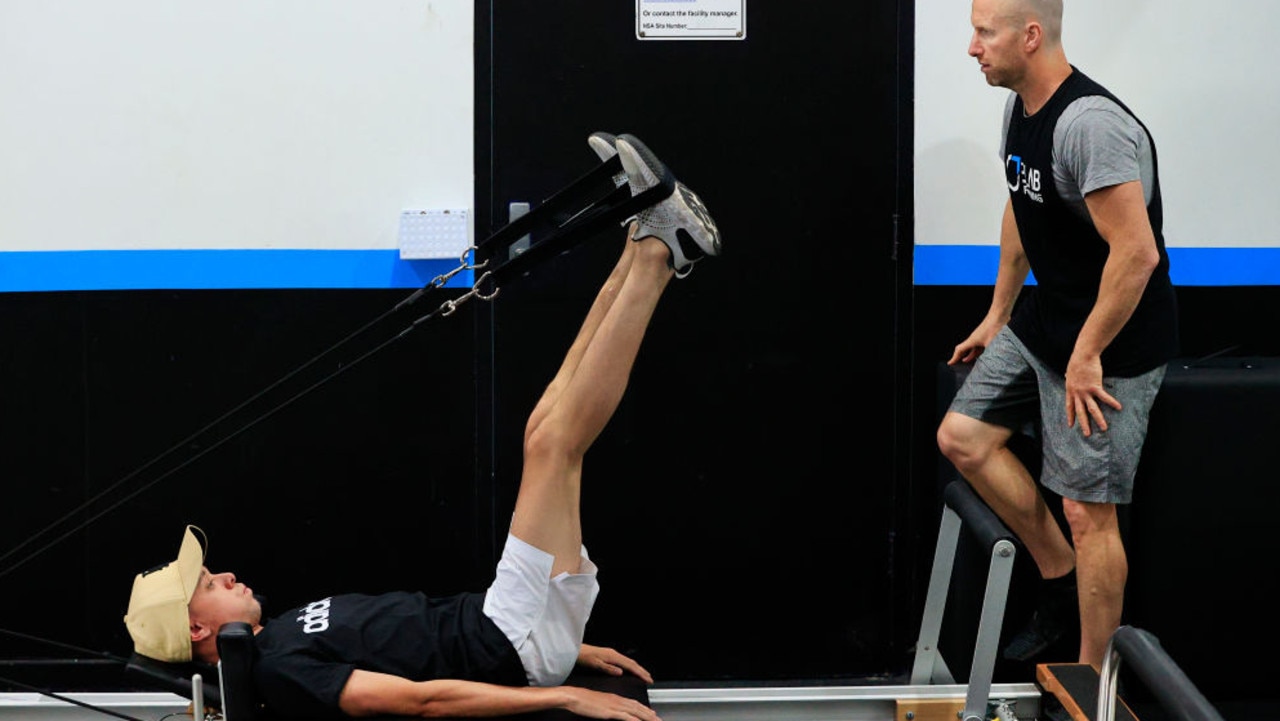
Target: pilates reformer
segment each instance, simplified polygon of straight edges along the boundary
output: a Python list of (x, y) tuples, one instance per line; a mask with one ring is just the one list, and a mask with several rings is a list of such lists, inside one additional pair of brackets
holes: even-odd
[[(193, 719), (216, 717), (229, 721), (270, 721), (275, 718), (263, 706), (256, 693), (252, 676), (256, 652), (252, 630), (247, 623), (228, 623), (220, 630), (217, 638), (220, 660), (216, 665), (197, 662), (173, 665), (133, 653), (125, 669), (146, 678), (178, 695), (191, 700)], [(649, 704), (647, 685), (635, 676), (616, 677), (590, 671), (576, 670), (565, 683), (628, 697)], [(496, 718), (500, 721), (507, 719), (526, 721), (567, 721), (581, 717), (563, 710), (550, 710)], [(403, 717), (385, 716), (377, 718), (389, 721)]]
[[(1123, 625), (1113, 636), (1101, 674), (1087, 664), (1040, 664), (1035, 682), (1000, 684), (991, 682), (1016, 550), (1014, 536), (965, 481), (956, 480), (943, 489), (944, 508), (909, 684), (864, 686), (689, 689), (651, 688), (648, 696), (665, 721), (707, 721), (722, 719), (749, 721), (1005, 721), (1043, 719), (1045, 695), (1054, 695), (1077, 721), (1137, 721), (1117, 693), (1117, 677), (1122, 661), (1131, 664), (1144, 684), (1177, 721), (1224, 721), (1149, 632)], [(962, 528), (990, 558), (968, 683), (957, 683), (937, 645), (959, 545), (963, 539)]]
[[(1116, 692), (1120, 664), (1127, 661), (1177, 721), (1223, 721), (1219, 715), (1149, 633), (1125, 625), (1114, 634), (1101, 675), (1085, 664), (1040, 664), (1036, 683), (992, 684), (992, 674), (1015, 552), (1013, 537), (965, 481), (954, 481), (944, 489), (943, 515), (909, 684), (888, 685), (686, 688), (647, 687), (637, 678), (575, 673), (569, 683), (628, 696), (653, 706), (666, 721), (887, 721), (1017, 721), (1043, 718), (1041, 703), (1046, 694), (1055, 695), (1076, 721), (1137, 721)], [(217, 635), (221, 661), (216, 665), (198, 663), (170, 664), (133, 654), (126, 668), (161, 688), (192, 701), (193, 717), (229, 721), (272, 721), (258, 701), (252, 685), (253, 635), (247, 624), (228, 624)], [(965, 529), (989, 554), (988, 573), (968, 683), (957, 683), (937, 645), (956, 556)], [(579, 718), (561, 710), (510, 717), (511, 721), (565, 720)]]
[[(911, 674), (907, 684), (749, 688), (677, 689), (650, 688), (649, 697), (665, 721), (699, 721), (724, 718), (747, 721), (887, 721), (979, 721), (998, 717), (1005, 721), (1036, 718), (1043, 693), (1034, 683), (992, 684), (992, 679), (1016, 548), (1013, 535), (964, 481), (953, 481), (944, 488), (942, 516)], [(990, 557), (969, 677), (966, 683), (958, 683), (938, 646), (957, 553), (963, 540), (975, 541)]]
[[(779, 721), (791, 718), (824, 719), (895, 719), (915, 721), (983, 721), (992, 717), (1008, 721), (1036, 717), (1043, 692), (1033, 684), (992, 685), (992, 677), (1015, 553), (1013, 536), (964, 481), (954, 481), (945, 488), (942, 520), (909, 685), (879, 686), (688, 689), (647, 688), (638, 679), (575, 674), (569, 682), (628, 696), (654, 706), (666, 721), (725, 718)], [(221, 660), (218, 665), (166, 664), (133, 653), (128, 668), (175, 693), (219, 712), (228, 721), (264, 721), (270, 718), (258, 702), (252, 686), (253, 636), (246, 624), (229, 624), (217, 635)], [(937, 645), (963, 528), (991, 555), (968, 684), (958, 684)], [(519, 718), (577, 718), (569, 714), (544, 712)], [(824, 706), (831, 715), (813, 714)]]

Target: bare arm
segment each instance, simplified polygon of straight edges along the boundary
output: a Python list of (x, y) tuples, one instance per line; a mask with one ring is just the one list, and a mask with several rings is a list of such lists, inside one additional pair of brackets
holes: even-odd
[(1091, 435), (1090, 418), (1104, 431), (1108, 428), (1100, 406), (1102, 402), (1119, 411), (1122, 405), (1103, 388), (1102, 353), (1128, 321), (1141, 298), (1151, 274), (1159, 262), (1159, 254), (1147, 212), (1143, 189), (1138, 180), (1092, 191), (1084, 198), (1096, 229), (1109, 246), (1109, 255), (1103, 270), (1097, 300), (1078, 336), (1066, 373), (1066, 409), (1068, 424), (1073, 426), (1078, 416), (1084, 436)]
[(417, 682), (392, 675), (360, 670), (355, 670), (343, 688), (339, 700), (340, 709), (349, 716), (367, 716), (383, 714), (425, 717), (488, 717), (559, 708), (587, 717), (628, 721), (661, 721), (653, 709), (635, 700), (612, 694), (571, 686), (547, 687), (514, 687), (446, 679)]
[(1009, 319), (1016, 301), (1028, 275), (1029, 267), (1021, 241), (1010, 200), (1006, 204), (1002, 220), (1000, 242), (1000, 259), (993, 294), (992, 302), (987, 314), (976, 329), (963, 341), (955, 347), (948, 364), (969, 363), (975, 360)]

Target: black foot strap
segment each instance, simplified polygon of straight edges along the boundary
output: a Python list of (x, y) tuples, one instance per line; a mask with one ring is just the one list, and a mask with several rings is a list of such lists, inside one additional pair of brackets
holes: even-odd
[[(514, 220), (477, 245), (478, 260), (498, 263), (489, 269), (490, 279), (496, 286), (535, 265), (546, 257), (563, 251), (669, 197), (675, 191), (675, 179), (668, 173), (656, 185), (632, 197), (629, 185), (617, 186), (612, 179), (623, 169), (617, 155), (599, 165), (535, 207), (523, 216)], [(530, 240), (529, 248), (514, 256), (509, 253), (512, 246), (527, 235)]]

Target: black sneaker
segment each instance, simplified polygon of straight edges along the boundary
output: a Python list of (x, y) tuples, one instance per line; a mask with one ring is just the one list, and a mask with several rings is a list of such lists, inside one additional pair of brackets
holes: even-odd
[(1043, 653), (1078, 627), (1080, 617), (1076, 577), (1073, 571), (1066, 576), (1040, 581), (1037, 591), (1035, 610), (1029, 622), (1006, 646), (1003, 651), (1004, 658), (1015, 661), (1027, 661)]
[(1003, 649), (1003, 658), (1015, 661), (1028, 661), (1040, 655), (1066, 636), (1069, 630), (1067, 622), (1056, 613), (1037, 610), (1028, 623)]

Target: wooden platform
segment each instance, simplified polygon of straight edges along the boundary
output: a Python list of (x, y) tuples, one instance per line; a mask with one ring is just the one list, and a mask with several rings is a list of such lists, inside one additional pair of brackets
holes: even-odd
[[(1090, 664), (1041, 664), (1036, 667), (1036, 683), (1047, 693), (1052, 694), (1070, 714), (1074, 721), (1097, 721), (1100, 677), (1098, 673)], [(1115, 721), (1137, 721), (1136, 717), (1123, 699), (1118, 697), (1115, 710)]]

